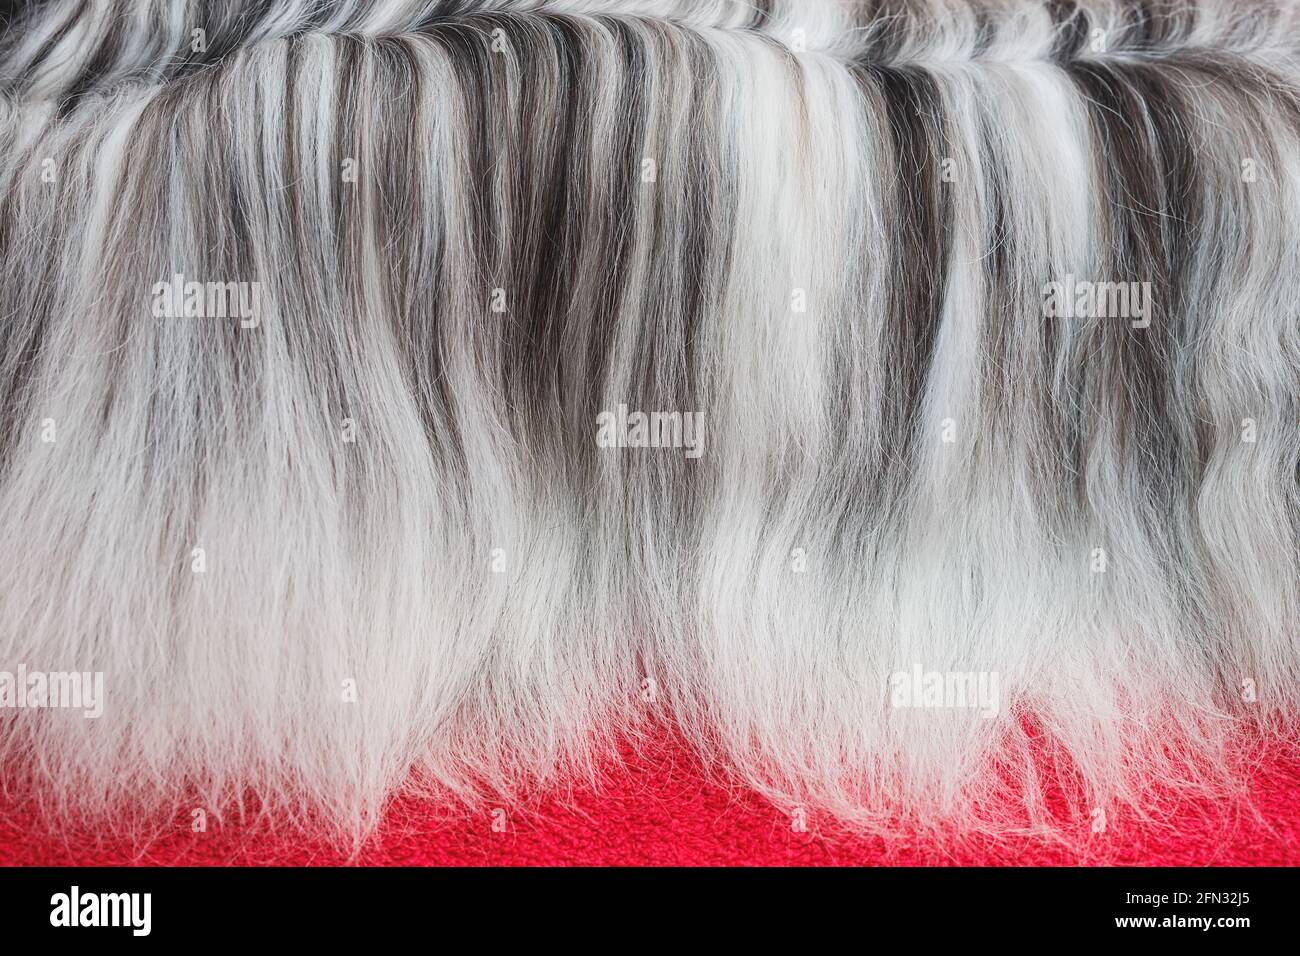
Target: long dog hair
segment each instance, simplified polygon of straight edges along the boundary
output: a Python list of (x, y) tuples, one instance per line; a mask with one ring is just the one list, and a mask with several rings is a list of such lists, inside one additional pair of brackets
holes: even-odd
[(1300, 57), (1300, 6), (1235, 0), (711, 0), (195, 0), (58, 0), (19, 11), (0, 38), (0, 671), (103, 673), (103, 716), (47, 706), (0, 708), (0, 762), (51, 817), (139, 826), (191, 807), (248, 809), (356, 839), (371, 831), (396, 792), (471, 807), (598, 775), (622, 744), (666, 725), (718, 772), (775, 800), (866, 831), (1075, 832), (1096, 814), (1158, 819), (1171, 793), (1247, 802), (1250, 755), (1270, 739), (1292, 746), (1300, 689)]

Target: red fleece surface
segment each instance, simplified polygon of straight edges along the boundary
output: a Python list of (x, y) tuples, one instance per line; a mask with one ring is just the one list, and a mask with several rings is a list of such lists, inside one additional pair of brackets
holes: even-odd
[(612, 775), (599, 792), (573, 792), (506, 819), (504, 831), (494, 830), (491, 813), (451, 820), (443, 810), (409, 801), (396, 804), (379, 836), (355, 856), (298, 837), (218, 828), (194, 834), (183, 820), (174, 835), (144, 850), (87, 833), (55, 837), (32, 825), (30, 813), (12, 805), (0, 807), (0, 865), (332, 865), (352, 863), (379, 865), (902, 865), (983, 864), (1300, 865), (1300, 756), (1292, 752), (1272, 754), (1259, 765), (1252, 785), (1258, 816), (1238, 813), (1229, 818), (1216, 806), (1184, 805), (1166, 827), (1141, 828), (1113, 820), (1105, 833), (1091, 836), (1083, 849), (1069, 849), (1024, 838), (971, 841), (945, 848), (819, 833), (817, 818), (808, 819), (807, 833), (794, 830), (791, 817), (752, 794), (737, 793), (707, 780), (689, 754), (669, 745), (656, 754), (633, 759), (627, 768)]

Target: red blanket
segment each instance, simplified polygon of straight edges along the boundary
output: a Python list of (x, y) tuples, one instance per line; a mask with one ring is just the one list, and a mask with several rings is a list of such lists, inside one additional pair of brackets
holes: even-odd
[(192, 833), (187, 821), (179, 821), (176, 833), (143, 850), (128, 843), (86, 833), (48, 835), (22, 807), (7, 805), (0, 814), (0, 865), (226, 864), (329, 865), (352, 863), (383, 865), (737, 865), (1013, 864), (1264, 865), (1300, 864), (1300, 756), (1280, 752), (1259, 764), (1254, 783), (1255, 813), (1236, 811), (1229, 816), (1216, 806), (1183, 804), (1166, 827), (1144, 828), (1113, 819), (1104, 833), (1090, 836), (1083, 847), (1068, 848), (1026, 838), (967, 840), (946, 845), (903, 843), (831, 833), (813, 816), (802, 833), (790, 816), (753, 795), (730, 790), (705, 778), (688, 754), (668, 746), (661, 753), (636, 759), (606, 780), (598, 792), (578, 791), (551, 798), (532, 810), (449, 819), (444, 810), (406, 801), (395, 805), (379, 835), (356, 855), (294, 836), (211, 826), (208, 832)]

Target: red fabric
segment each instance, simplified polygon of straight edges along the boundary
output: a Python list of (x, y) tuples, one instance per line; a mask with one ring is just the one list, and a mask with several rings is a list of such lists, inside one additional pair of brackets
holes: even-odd
[(706, 780), (688, 755), (671, 746), (654, 756), (639, 758), (610, 778), (599, 793), (579, 792), (546, 802), (530, 814), (512, 813), (504, 832), (493, 832), (491, 814), (450, 821), (437, 809), (408, 802), (395, 806), (380, 836), (359, 854), (351, 855), (292, 836), (213, 829), (194, 834), (183, 820), (174, 836), (143, 851), (89, 834), (42, 836), (25, 810), (11, 805), (0, 809), (0, 865), (229, 864), (328, 865), (351, 863), (377, 865), (734, 865), (1018, 864), (1267, 865), (1300, 864), (1300, 756), (1278, 753), (1260, 764), (1252, 789), (1259, 817), (1240, 814), (1226, 821), (1217, 807), (1186, 805), (1166, 827), (1141, 829), (1116, 821), (1079, 851), (1023, 838), (975, 841), (944, 848), (818, 833), (818, 820), (809, 819), (807, 833), (794, 832), (790, 817), (752, 794), (738, 794)]

